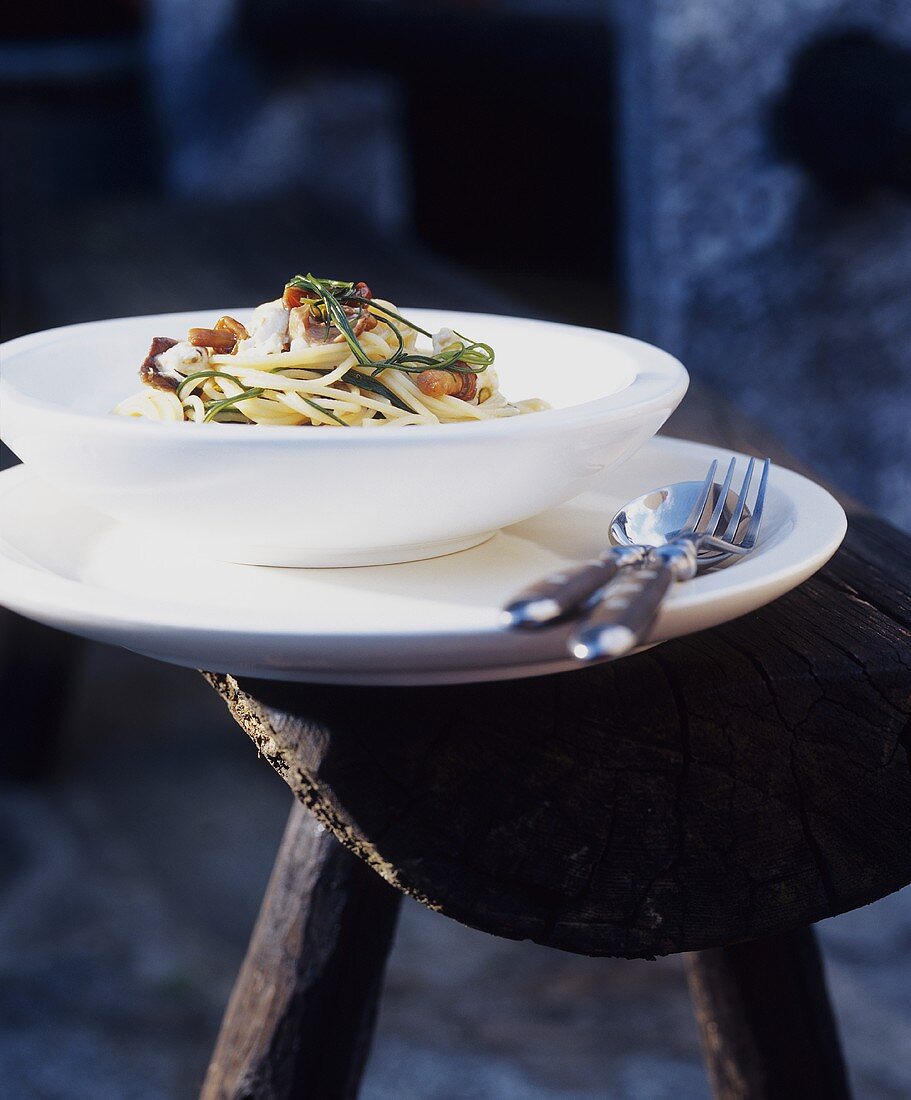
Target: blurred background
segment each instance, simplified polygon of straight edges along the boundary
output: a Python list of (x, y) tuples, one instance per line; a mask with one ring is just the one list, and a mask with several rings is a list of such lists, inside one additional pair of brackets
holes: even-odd
[[(684, 359), (698, 386), (719, 388), (740, 409), (777, 431), (800, 461), (911, 530), (911, 6), (892, 0), (794, 0), (753, 5), (730, 0), (368, 0), (318, 5), (305, 0), (56, 0), (7, 7), (0, 25), (1, 336), (108, 316), (251, 304), (273, 297), (294, 271), (362, 279), (397, 303), (518, 313), (616, 329), (657, 342)], [(289, 808), (287, 795), (197, 675), (54, 634), (4, 615), (0, 620), (0, 676), (7, 724), (0, 741), (0, 1076), (14, 1097), (160, 1099), (195, 1095)], [(589, 960), (487, 938), (406, 902), (363, 1096), (377, 1099), (708, 1097), (680, 963)], [(907, 892), (821, 927), (835, 1002), (858, 1097), (911, 1096), (911, 899)]]

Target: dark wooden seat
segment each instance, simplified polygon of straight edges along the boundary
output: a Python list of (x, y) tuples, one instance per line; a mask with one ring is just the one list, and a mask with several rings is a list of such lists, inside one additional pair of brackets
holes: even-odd
[(843, 550), (818, 577), (754, 615), (605, 666), (534, 679), (432, 688), (350, 688), (210, 678), (261, 753), (323, 824), (390, 883), (436, 910), (494, 935), (529, 939), (576, 953), (648, 958), (775, 934), (863, 905), (911, 882), (911, 783), (907, 661), (911, 651), (911, 590), (884, 558), (886, 525), (876, 519), (855, 519)]
[[(605, 666), (530, 680), (433, 688), (344, 688), (208, 677), (244, 730), (312, 815), (294, 812), (249, 955), (227, 1014), (203, 1096), (354, 1096), (400, 891), (473, 928), (584, 954), (644, 958), (689, 951), (690, 977), (716, 1096), (782, 1099), (849, 1095), (810, 923), (876, 900), (911, 882), (911, 541), (879, 519), (855, 511), (845, 544), (825, 570), (800, 588), (748, 617)], [(352, 966), (357, 958), (359, 1011), (337, 1009), (339, 974)], [(303, 1005), (339, 1038), (340, 1062), (302, 1024)], [(328, 934), (314, 964), (312, 938)], [(320, 908), (320, 889), (333, 899), (331, 912)]]

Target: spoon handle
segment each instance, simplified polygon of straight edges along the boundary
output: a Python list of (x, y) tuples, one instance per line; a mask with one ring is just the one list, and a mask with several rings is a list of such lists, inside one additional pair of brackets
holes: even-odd
[(626, 570), (605, 588), (599, 600), (581, 620), (571, 634), (568, 643), (570, 651), (580, 661), (619, 657), (629, 652), (646, 639), (668, 590), (674, 582), (691, 578), (696, 571), (696, 549), (693, 540), (682, 540), (652, 551), (645, 562), (637, 568)]
[(642, 562), (645, 551), (638, 547), (615, 547), (608, 551), (599, 559), (586, 562), (579, 566), (553, 573), (517, 593), (503, 609), (503, 621), (506, 626), (524, 629), (533, 629), (542, 627), (566, 617), (581, 608), (613, 579), (621, 568)]

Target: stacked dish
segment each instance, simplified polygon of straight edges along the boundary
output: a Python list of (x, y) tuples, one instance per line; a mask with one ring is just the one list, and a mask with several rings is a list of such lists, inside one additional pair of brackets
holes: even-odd
[[(110, 414), (129, 392), (129, 377), (146, 356), (151, 337), (211, 323), (213, 311), (97, 322), (22, 337), (3, 346), (2, 437), (26, 465), (0, 475), (0, 602), (42, 622), (180, 664), (265, 677), (348, 683), (441, 683), (523, 676), (570, 669), (565, 625), (525, 634), (504, 630), (499, 608), (517, 589), (550, 571), (596, 556), (605, 546), (610, 517), (624, 502), (667, 482), (703, 477), (710, 457), (729, 458), (707, 447), (653, 437), (686, 392), (687, 373), (672, 356), (638, 341), (599, 331), (507, 317), (404, 310), (426, 332), (464, 331), (495, 349), (499, 391), (512, 401), (540, 398), (551, 408), (527, 415), (392, 427), (324, 427), (148, 420)], [(798, 584), (827, 560), (845, 533), (844, 513), (824, 489), (777, 467), (767, 495), (762, 544), (737, 568), (699, 577), (671, 593), (651, 634), (652, 643), (719, 623), (760, 606)], [(250, 310), (225, 310), (241, 326), (252, 324)]]

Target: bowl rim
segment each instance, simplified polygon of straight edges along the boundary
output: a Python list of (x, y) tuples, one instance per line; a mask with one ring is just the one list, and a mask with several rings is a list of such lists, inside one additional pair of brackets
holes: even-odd
[[(556, 432), (597, 422), (611, 422), (643, 415), (654, 409), (677, 407), (689, 386), (689, 375), (682, 363), (667, 351), (632, 337), (606, 330), (522, 316), (402, 306), (402, 311), (412, 314), (442, 314), (457, 321), (464, 318), (481, 317), (510, 322), (586, 333), (619, 347), (634, 360), (635, 375), (625, 387), (603, 397), (560, 408), (543, 410), (531, 415), (433, 425), (418, 425), (421, 431), (301, 432), (299, 425), (255, 425), (255, 433), (245, 424), (220, 424), (217, 431), (188, 433), (185, 422), (154, 421), (78, 409), (25, 394), (0, 371), (0, 390), (8, 413), (17, 407), (63, 422), (92, 423), (105, 434), (155, 430), (166, 439), (178, 438), (184, 442), (247, 440), (246, 444), (292, 442), (299, 446), (324, 446), (361, 438), (390, 446), (405, 439), (413, 443), (427, 441), (481, 439), (492, 433), (499, 438)], [(61, 338), (117, 323), (147, 321), (151, 324), (160, 318), (195, 318), (215, 310), (197, 310), (130, 316), (89, 321), (38, 331), (0, 343), (3, 360), (59, 342)], [(232, 314), (256, 308), (246, 306), (220, 310)]]

